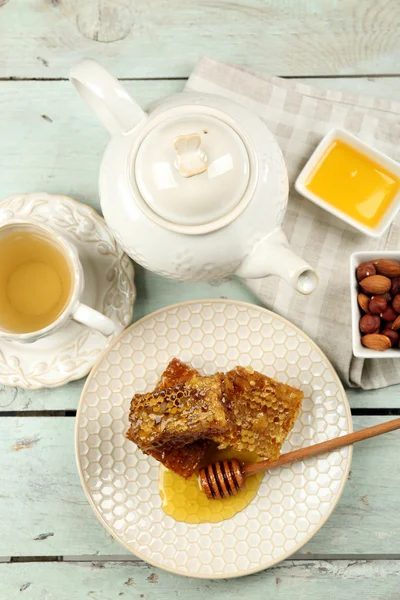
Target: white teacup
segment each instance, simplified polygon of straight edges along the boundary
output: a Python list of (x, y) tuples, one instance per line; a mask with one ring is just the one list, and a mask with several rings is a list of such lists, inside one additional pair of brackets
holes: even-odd
[(58, 330), (66, 324), (69, 319), (73, 319), (107, 336), (115, 331), (114, 321), (79, 301), (84, 287), (84, 276), (77, 249), (61, 235), (50, 227), (30, 220), (12, 220), (0, 226), (0, 338), (24, 343), (33, 342)]

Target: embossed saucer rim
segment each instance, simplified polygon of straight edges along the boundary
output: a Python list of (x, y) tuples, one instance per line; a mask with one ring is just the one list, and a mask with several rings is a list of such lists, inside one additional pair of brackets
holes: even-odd
[(295, 550), (291, 549), (272, 561), (266, 566), (261, 564), (253, 568), (247, 568), (240, 572), (216, 574), (185, 573), (177, 569), (153, 560), (136, 549), (134, 550), (116, 534), (99, 512), (97, 507), (92, 498), (83, 475), (83, 471), (80, 460), (79, 439), (79, 431), (83, 400), (96, 371), (104, 358), (130, 330), (161, 313), (172, 309), (201, 304), (224, 304), (244, 307), (250, 309), (258, 309), (267, 313), (302, 335), (312, 348), (318, 352), (325, 360), (330, 369), (343, 399), (343, 403), (348, 424), (348, 433), (353, 432), (353, 425), (351, 411), (345, 390), (332, 364), (323, 352), (313, 340), (298, 327), (280, 315), (264, 307), (242, 301), (208, 298), (210, 299), (192, 300), (172, 304), (157, 310), (143, 317), (121, 332), (103, 352), (96, 362), (88, 377), (82, 390), (76, 414), (74, 443), (75, 449), (75, 456), (80, 480), (88, 501), (96, 517), (109, 533), (132, 554), (150, 565), (178, 575), (198, 579), (231, 579), (257, 573), (270, 568), (285, 560), (311, 540), (332, 515), (341, 497), (348, 479), (352, 461), (353, 447), (349, 445), (347, 460), (340, 486), (336, 496), (332, 501), (327, 514), (323, 516), (313, 530), (302, 541)]
[[(40, 207), (44, 206), (43, 210), (47, 210), (51, 202), (60, 202), (70, 206), (93, 223), (95, 233), (99, 233), (98, 243), (103, 241), (100, 234), (106, 231), (121, 253), (121, 257), (129, 258), (115, 239), (105, 220), (94, 208), (87, 204), (65, 195), (45, 192), (37, 192), (33, 193), (26, 193), (14, 194), (0, 201), (0, 212), (9, 210), (14, 213), (17, 219), (20, 212), (24, 210), (26, 204), (38, 202), (39, 209), (36, 213), (40, 214)], [(112, 337), (101, 339), (101, 346), (97, 340), (93, 348), (98, 351), (98, 356), (91, 358), (86, 356), (84, 363), (68, 372), (50, 380), (45, 378), (41, 381), (30, 379), (29, 373), (25, 373), (23, 368), (18, 367), (21, 372), (18, 379), (11, 380), (12, 375), (0, 375), (0, 383), (9, 386), (16, 386), (24, 389), (33, 390), (45, 388), (56, 388), (86, 376), (99, 356), (106, 348), (108, 344), (126, 329), (126, 325), (121, 321), (119, 317), (115, 316), (117, 331)], [(127, 321), (131, 322), (133, 317), (133, 309), (136, 299), (136, 290), (134, 278), (135, 272), (133, 263), (129, 259), (128, 272), (130, 295), (129, 304), (122, 306)], [(6, 343), (4, 347), (0, 346), (0, 357), (9, 355), (12, 347), (17, 361), (24, 353), (24, 345), (18, 344)], [(87, 332), (82, 334), (81, 338), (83, 338), (82, 347), (88, 348), (87, 344), (94, 344), (89, 339), (93, 331), (87, 328)], [(102, 281), (95, 297), (105, 297), (105, 292)], [(8, 210), (8, 205), (19, 200), (22, 199), (22, 205), (16, 210), (11, 206)], [(44, 355), (53, 353), (54, 349), (39, 348)], [(40, 223), (44, 221), (29, 213), (29, 218)], [(62, 334), (62, 330), (48, 337), (56, 340), (58, 335)], [(78, 242), (85, 246), (91, 242), (82, 239)], [(57, 351), (64, 351), (65, 345), (59, 345)], [(44, 363), (48, 368), (47, 372), (51, 372), (52, 365)], [(55, 225), (56, 230), (62, 232), (62, 227)], [(46, 374), (45, 370), (38, 375)], [(67, 347), (71, 345), (71, 342), (67, 342)]]

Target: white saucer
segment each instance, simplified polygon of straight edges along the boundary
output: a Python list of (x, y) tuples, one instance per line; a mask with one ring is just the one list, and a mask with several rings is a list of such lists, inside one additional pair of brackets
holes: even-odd
[(77, 249), (84, 269), (85, 285), (82, 301), (111, 318), (116, 326), (115, 335), (107, 338), (71, 320), (60, 332), (31, 344), (22, 344), (0, 341), (0, 384), (35, 389), (46, 387), (57, 387), (87, 375), (106, 346), (132, 321), (134, 301), (136, 297), (133, 264), (114, 239), (104, 220), (90, 207), (65, 196), (36, 193), (11, 197), (0, 203), (0, 223), (15, 218), (27, 218), (50, 225), (62, 233)]

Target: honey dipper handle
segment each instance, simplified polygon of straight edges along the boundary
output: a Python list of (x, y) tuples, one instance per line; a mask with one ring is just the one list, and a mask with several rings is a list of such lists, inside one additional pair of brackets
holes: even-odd
[(363, 440), (371, 438), (400, 428), (400, 417), (393, 420), (367, 428), (314, 445), (296, 450), (292, 452), (281, 455), (277, 460), (273, 461), (266, 460), (244, 466), (243, 473), (245, 477), (276, 467), (298, 461), (347, 446)]

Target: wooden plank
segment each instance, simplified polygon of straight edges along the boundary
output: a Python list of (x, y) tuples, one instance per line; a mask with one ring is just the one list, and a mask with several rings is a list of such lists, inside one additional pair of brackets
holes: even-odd
[[(21, 556), (109, 556), (130, 555), (105, 530), (94, 516), (81, 488), (74, 460), (74, 418), (14, 418), (0, 418), (0, 454), (3, 458), (0, 476), (0, 512), (1, 516), (0, 557)], [(327, 523), (301, 551), (297, 557), (316, 558), (381, 557), (388, 554), (400, 556), (400, 523), (398, 517), (398, 500), (400, 492), (400, 465), (398, 459), (400, 431), (356, 444), (350, 478), (340, 503)], [(356, 429), (385, 421), (384, 417), (355, 417), (354, 423)]]
[[(135, 306), (134, 319), (136, 320), (155, 310), (167, 305), (182, 301), (206, 298), (217, 298), (224, 297), (254, 303), (260, 305), (259, 300), (237, 279), (214, 285), (202, 282), (188, 283), (175, 281), (163, 278), (136, 265), (137, 302)], [(34, 391), (0, 386), (0, 413), (14, 411), (73, 410), (77, 408), (83, 384), (82, 379), (57, 389), (47, 389)], [(380, 390), (370, 391), (351, 390), (347, 391), (350, 404), (352, 408), (363, 409), (377, 408), (382, 409), (400, 408), (400, 385)]]
[[(97, 181), (100, 162), (108, 140), (108, 135), (83, 103), (69, 82), (33, 82), (0, 82), (0, 167), (2, 175), (1, 198), (20, 192), (46, 191), (50, 193), (63, 193), (98, 208)], [(164, 95), (168, 95), (182, 88), (182, 82), (170, 81), (143, 83), (129, 82), (129, 91), (135, 93), (141, 103), (146, 105)]]
[[(134, 312), (134, 319), (136, 320), (155, 310), (167, 305), (182, 301), (206, 298), (217, 298), (224, 297), (260, 304), (259, 300), (237, 279), (214, 285), (202, 282), (189, 283), (185, 282), (178, 282), (164, 278), (145, 270), (141, 266), (136, 266), (137, 299)], [(83, 384), (82, 379), (57, 389), (47, 389), (34, 391), (0, 386), (0, 413), (12, 411), (59, 410), (73, 410), (77, 408)], [(351, 407), (363, 409), (375, 408), (384, 409), (400, 408), (400, 385), (380, 390), (370, 391), (348, 390), (348, 396)]]
[[(35, 391), (12, 387), (0, 386), (0, 413), (15, 411), (40, 411), (73, 410), (77, 408), (84, 381), (80, 380), (59, 388), (39, 390)], [(223, 284), (217, 288), (204, 284), (182, 284), (179, 288), (179, 297), (175, 292), (170, 295), (171, 303), (180, 301), (184, 298), (190, 299), (207, 298), (220, 297), (217, 293), (227, 297), (257, 303), (257, 299), (252, 299), (244, 286), (238, 282), (234, 281)], [(382, 389), (366, 391), (360, 390), (347, 390), (348, 399), (351, 407), (360, 410), (376, 409), (381, 410), (400, 409), (400, 385)], [(159, 308), (162, 304), (163, 293), (170, 287), (163, 283), (159, 286), (150, 284), (147, 291), (152, 297), (159, 299)], [(152, 294), (158, 287), (162, 290), (162, 294), (158, 296)], [(139, 298), (136, 310), (139, 310)]]
[(96, 600), (122, 600), (126, 598), (157, 600), (169, 598), (189, 598), (196, 600), (215, 597), (219, 600), (258, 600), (270, 597), (288, 600), (320, 600), (322, 590), (325, 597), (338, 597), (342, 600), (353, 600), (357, 597), (378, 600), (393, 600), (397, 598), (400, 581), (400, 560), (378, 561), (287, 561), (268, 570), (249, 577), (218, 581), (211, 581), (180, 577), (148, 566), (141, 562), (119, 563), (28, 563), (0, 565), (0, 596), (9, 600), (18, 598), (56, 600), (80, 600), (87, 597)]
[[(44, 190), (55, 193), (66, 193), (99, 209), (97, 193), (97, 175), (102, 153), (107, 142), (107, 135), (84, 105), (68, 82), (63, 81), (41, 82), (34, 81), (24, 82), (9, 81), (0, 83), (0, 166), (2, 174), (1, 198), (17, 192)], [(240, 300), (255, 301), (254, 297), (237, 281), (226, 283), (218, 287), (202, 284), (177, 283), (137, 269), (138, 297), (135, 313), (135, 319), (167, 304), (188, 299), (225, 296)], [(61, 389), (30, 392), (13, 388), (0, 388), (0, 411), (21, 410), (60, 410), (76, 408), (82, 384), (74, 383)], [(400, 77), (394, 78), (361, 78), (313, 79), (308, 82), (314, 85), (396, 98), (400, 98)], [(164, 80), (160, 81), (126, 81), (127, 89), (145, 106), (159, 98), (181, 90), (185, 82)], [(376, 406), (383, 408), (400, 407), (400, 395), (396, 387), (382, 391), (362, 395), (350, 391), (349, 397), (354, 406), (368, 408)]]
[(347, 390), (349, 402), (352, 408), (360, 410), (367, 409), (400, 409), (400, 385), (397, 385), (381, 389), (364, 391), (365, 390)]
[(283, 2), (279, 0), (215, 0), (195, 0), (162, 2), (143, 0), (86, 0), (80, 3), (73, 0), (13, 0), (9, 2), (3, 0), (0, 4), (2, 45), (7, 51), (3, 53), (0, 76), (35, 77), (65, 77), (72, 62), (86, 55), (95, 56), (119, 76), (140, 78), (149, 77), (186, 77), (197, 59), (205, 54), (242, 65), (282, 75), (374, 74), (398, 73), (400, 53), (400, 11), (398, 0), (349, 0), (343, 4), (332, 0), (315, 0), (311, 2)]
[[(174, 303), (187, 300), (195, 300), (203, 298), (218, 298), (222, 297), (260, 304), (253, 294), (238, 280), (223, 282), (218, 285), (201, 282), (187, 283), (166, 279), (148, 271), (137, 265), (136, 270), (137, 299), (134, 311), (134, 319), (136, 320), (155, 310)], [(0, 413), (12, 411), (55, 410), (68, 410), (77, 408), (83, 384), (82, 380), (68, 384), (60, 388), (39, 390), (25, 390), (20, 388), (0, 386)]]
[[(0, 165), (2, 177), (1, 198), (18, 192), (44, 190), (51, 193), (67, 194), (98, 208), (97, 183), (99, 165), (109, 136), (81, 100), (69, 82), (39, 82), (35, 81), (23, 82), (0, 82)], [(400, 98), (400, 77), (387, 79), (381, 78), (370, 80), (361, 78), (312, 80), (317, 86), (342, 88), (348, 91), (358, 91)], [(157, 99), (183, 89), (184, 81), (158, 81), (134, 82), (130, 81), (125, 83), (129, 92), (144, 106)]]

